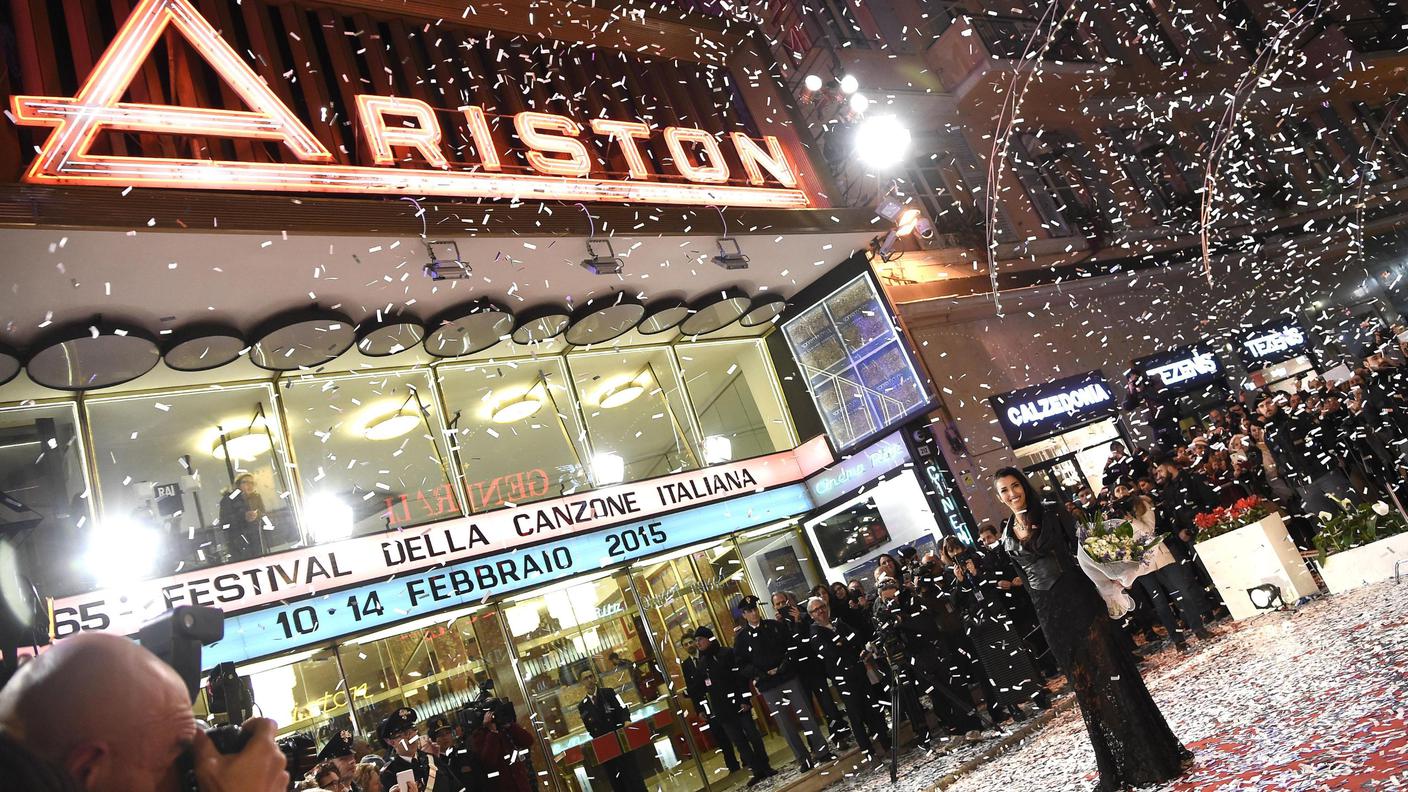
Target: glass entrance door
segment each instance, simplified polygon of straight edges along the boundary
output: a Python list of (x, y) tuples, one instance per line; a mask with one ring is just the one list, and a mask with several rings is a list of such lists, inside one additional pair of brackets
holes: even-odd
[[(507, 603), (503, 611), (535, 717), (542, 726), (559, 776), (568, 792), (609, 792), (618, 784), (631, 785), (637, 775), (652, 792), (693, 792), (705, 786), (671, 695), (672, 690), (646, 631), (627, 571), (623, 570)], [(595, 719), (588, 692), (593, 685), (610, 690), (627, 710), (623, 726)]]
[(1075, 455), (1065, 455), (1027, 468), (1026, 471), (1037, 489), (1048, 493), (1062, 503), (1075, 500), (1080, 487), (1087, 485)]

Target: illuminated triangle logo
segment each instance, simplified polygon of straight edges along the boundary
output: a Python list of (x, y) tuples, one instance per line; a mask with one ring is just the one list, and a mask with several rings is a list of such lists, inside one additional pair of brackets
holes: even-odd
[[(187, 0), (141, 0), (74, 98), (12, 96), (12, 112), (20, 125), (55, 127), (28, 170), (25, 180), (69, 182), (72, 176), (87, 184), (105, 176), (122, 183), (120, 160), (130, 160), (134, 171), (143, 158), (89, 157), (88, 150), (97, 133), (107, 130), (256, 139), (282, 142), (303, 162), (327, 162), (332, 155)], [(248, 111), (199, 109), (119, 101), (168, 25), (179, 30), (252, 110)]]

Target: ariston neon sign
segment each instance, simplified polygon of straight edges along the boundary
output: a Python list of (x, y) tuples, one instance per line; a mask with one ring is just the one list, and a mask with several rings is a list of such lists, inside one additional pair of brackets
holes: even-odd
[[(31, 183), (327, 193), (432, 195), (448, 197), (750, 206), (772, 208), (806, 208), (810, 203), (782, 146), (774, 135), (758, 141), (736, 131), (727, 139), (742, 166), (748, 186), (727, 183), (732, 174), (719, 140), (703, 129), (670, 126), (660, 132), (682, 182), (651, 181), (640, 146), (653, 132), (639, 121), (591, 119), (589, 131), (618, 148), (628, 167), (629, 179), (595, 178), (582, 124), (565, 116), (533, 111), (518, 113), (511, 119), (531, 173), (504, 173), (504, 152), (497, 150), (482, 106), (460, 106), (478, 162), (450, 163), (440, 145), (442, 132), (433, 107), (415, 98), (357, 95), (355, 113), (370, 154), (371, 166), (334, 164), (332, 154), (187, 0), (141, 0), (74, 97), (12, 96), (11, 110), (18, 125), (53, 127), (24, 177)], [(251, 110), (204, 109), (120, 101), (134, 76), (168, 26), (181, 33)], [(103, 130), (263, 140), (284, 144), (299, 162), (273, 163), (91, 154), (92, 142)], [(395, 148), (413, 150), (430, 168), (393, 167)]]

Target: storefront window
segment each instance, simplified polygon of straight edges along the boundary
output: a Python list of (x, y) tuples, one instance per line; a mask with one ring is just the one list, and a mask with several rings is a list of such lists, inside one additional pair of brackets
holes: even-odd
[(817, 560), (813, 558), (808, 544), (797, 527), (789, 525), (785, 527), (770, 526), (743, 534), (740, 538), (739, 546), (749, 585), (756, 591), (771, 593), (790, 592), (801, 598), (815, 586), (823, 581), (817, 570)]
[(930, 397), (873, 282), (863, 274), (783, 325), (783, 331), (795, 358), (807, 378), (808, 387), (831, 440), (839, 447), (847, 448), (878, 431), (920, 411), (928, 405)]
[(460, 515), (458, 498), (448, 476), (441, 419), (434, 405), (428, 372), (420, 371), (343, 377), (284, 380), (281, 387), (290, 438), (302, 485), (305, 520), (312, 541), (321, 542), (412, 526)]
[(23, 541), (18, 542), (24, 568), (44, 596), (63, 596), (89, 588), (83, 559), (75, 557), (75, 549), (82, 546), (81, 538), (91, 527), (88, 490), (74, 404), (67, 404), (0, 410), (0, 489), (7, 497), (4, 508), (0, 508), (0, 529), (7, 535), (23, 535)]
[(663, 348), (569, 355), (568, 361), (593, 449), (591, 467), (595, 484), (601, 486), (644, 479), (701, 467), (703, 452), (694, 445), (690, 413), (670, 352)]
[(158, 395), (93, 399), (87, 402), (103, 517), (87, 531), (83, 541), (87, 552), (104, 560), (93, 576), (98, 584), (165, 575), (290, 548), (304, 541), (293, 512), (283, 466), (280, 436), (268, 386), (258, 385)]
[(333, 735), (342, 730), (354, 730), (350, 714), (350, 704), (365, 694), (365, 688), (345, 688), (336, 657), (332, 649), (321, 649), (242, 666), (237, 671), (244, 676), (248, 676), (259, 714), (274, 721), (280, 734), (300, 732), (313, 736), (320, 747)]
[(440, 367), (440, 381), (465, 481), (468, 510), (473, 513), (554, 497), (590, 486), (584, 460), (584, 433), (577, 415), (566, 372), (560, 357), (523, 362)]
[[(605, 792), (621, 774), (639, 774), (646, 788), (677, 792), (703, 788), (691, 745), (677, 716), (670, 690), (645, 629), (626, 571), (622, 571), (510, 602), (503, 610), (536, 717), (543, 725), (560, 778), (571, 792)], [(595, 720), (586, 699), (593, 685), (612, 690), (629, 712), (624, 726)]]
[(675, 348), (684, 382), (694, 408), (702, 438), (702, 451), (706, 464), (717, 464), (736, 459), (744, 459), (790, 448), (795, 445), (793, 433), (775, 383), (775, 375), (759, 341), (680, 345)]

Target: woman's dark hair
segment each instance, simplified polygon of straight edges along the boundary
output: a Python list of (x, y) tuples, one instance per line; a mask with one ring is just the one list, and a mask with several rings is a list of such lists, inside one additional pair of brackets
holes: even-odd
[(888, 553), (881, 553), (876, 559), (876, 569), (880, 570), (880, 564), (882, 559), (889, 559), (893, 565), (895, 570), (895, 575), (901, 575), (904, 568), (897, 557)]
[(954, 536), (946, 536), (940, 544), (940, 557), (943, 562), (948, 564), (957, 563), (958, 557), (969, 549), (961, 540)]
[(1036, 491), (1027, 475), (1021, 470), (1015, 467), (1003, 467), (995, 472), (992, 479), (994, 483), (1003, 478), (1015, 478), (1019, 483), (1025, 495), (1026, 509), (1030, 517), (1029, 522), (1035, 526), (1039, 526), (1043, 518), (1042, 496)]

